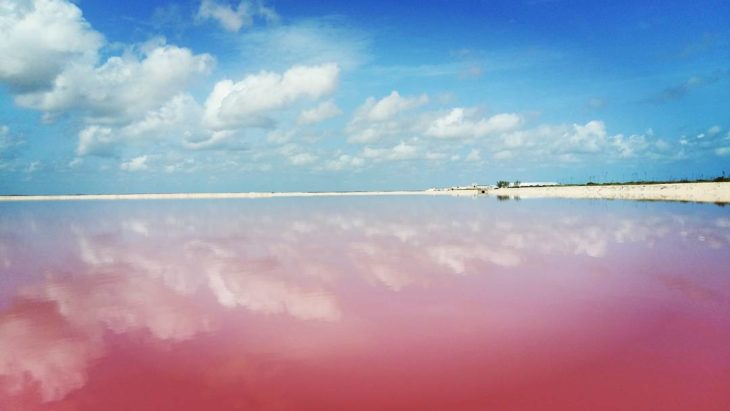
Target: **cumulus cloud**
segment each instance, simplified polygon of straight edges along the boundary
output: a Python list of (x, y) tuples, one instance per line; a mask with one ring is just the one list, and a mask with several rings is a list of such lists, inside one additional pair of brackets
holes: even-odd
[(318, 157), (310, 153), (297, 153), (288, 158), (292, 165), (306, 165), (314, 163)]
[(93, 30), (76, 5), (64, 0), (20, 0), (1, 3), (0, 12), (0, 66), (0, 83), (7, 85), (13, 92), (28, 92), (51, 87), (57, 76), (70, 64), (91, 64), (96, 60), (97, 52), (104, 40), (101, 34)]
[(16, 104), (44, 112), (49, 119), (60, 113), (76, 110), (82, 113), (89, 123), (121, 123), (130, 121), (161, 104), (187, 86), (194, 77), (211, 71), (214, 60), (209, 54), (194, 55), (189, 49), (165, 44), (164, 39), (155, 39), (147, 43), (128, 47), (122, 55), (109, 57), (105, 62), (98, 62), (99, 49), (104, 45), (103, 36), (91, 28), (76, 5), (64, 0), (28, 0), (4, 5), (0, 13), (0, 26), (4, 34), (0, 40), (0, 82), (6, 84), (14, 95)]
[(310, 109), (304, 110), (301, 112), (298, 118), (298, 123), (306, 125), (319, 123), (326, 120), (340, 115), (342, 112), (333, 101), (325, 101)]
[(334, 159), (326, 163), (324, 168), (328, 170), (335, 171), (355, 169), (362, 167), (364, 164), (364, 160), (359, 157), (346, 154), (341, 154)]
[(453, 109), (448, 113), (435, 119), (427, 128), (425, 134), (432, 137), (441, 138), (478, 138), (493, 134), (504, 132), (517, 128), (521, 124), (521, 119), (517, 114), (509, 113), (504, 113), (495, 115), (489, 118), (475, 118), (475, 111), (457, 107)]
[(121, 170), (133, 172), (136, 171), (142, 171), (148, 169), (147, 160), (148, 162), (148, 158), (147, 154), (142, 156), (138, 156), (127, 161), (121, 163), (120, 168)]
[(116, 156), (122, 147), (133, 144), (140, 146), (149, 145), (161, 146), (167, 144), (173, 147), (199, 148), (206, 144), (210, 144), (212, 140), (224, 140), (229, 135), (221, 136), (217, 133), (203, 128), (201, 124), (203, 108), (188, 94), (182, 93), (173, 97), (157, 109), (149, 110), (140, 118), (124, 126), (88, 125), (80, 131), (76, 152), (78, 156), (94, 155), (99, 156)]
[(252, 25), (252, 18), (248, 13), (248, 9), (247, 4), (243, 2), (239, 3), (237, 8), (233, 9), (230, 5), (222, 4), (212, 0), (203, 0), (200, 5), (197, 15), (199, 19), (216, 19), (224, 29), (235, 32), (240, 30), (243, 25)]
[(238, 32), (241, 28), (251, 26), (255, 17), (260, 17), (269, 22), (278, 21), (279, 17), (273, 8), (267, 7), (260, 1), (255, 3), (244, 1), (239, 2), (235, 8), (229, 4), (220, 2), (213, 0), (203, 0), (200, 5), (196, 17), (200, 20), (207, 20), (211, 19), (216, 21), (226, 30), (232, 32)]
[[(585, 125), (573, 124), (573, 132), (566, 134), (567, 139), (567, 144), (573, 151), (578, 150), (594, 153), (598, 152), (605, 143), (607, 133), (606, 133), (604, 121), (593, 121), (588, 122)], [(625, 149), (629, 148), (624, 144), (619, 143), (619, 146), (623, 145)]]
[(377, 161), (389, 161), (412, 160), (420, 157), (422, 153), (417, 145), (401, 142), (395, 146), (384, 148), (376, 148), (366, 147), (363, 149), (362, 156)]
[(71, 110), (79, 110), (86, 115), (88, 120), (98, 123), (116, 123), (129, 121), (145, 114), (148, 110), (155, 109), (182, 90), (197, 76), (209, 73), (212, 68), (214, 60), (209, 54), (195, 55), (188, 49), (170, 45), (161, 44), (149, 49), (141, 48), (134, 53), (111, 57), (102, 66), (80, 65), (70, 66), (55, 78), (52, 89), (17, 95), (15, 100), (19, 105), (43, 111), (51, 114)]
[(379, 122), (389, 120), (399, 113), (422, 105), (428, 103), (428, 96), (424, 94), (419, 96), (407, 97), (403, 97), (396, 91), (392, 91), (389, 95), (379, 100), (369, 97), (366, 101), (357, 111), (355, 115), (355, 121), (362, 119), (362, 120)]
[(219, 130), (243, 127), (269, 127), (275, 122), (270, 116), (271, 112), (286, 108), (304, 97), (315, 100), (332, 93), (337, 87), (340, 68), (334, 62), (315, 66), (295, 66), (281, 74), (264, 71), (246, 76), (242, 81), (225, 80), (218, 82), (206, 100), (203, 120), (205, 125), (212, 129)]
[(64, 0), (27, 0), (4, 4), (0, 9), (0, 27), (4, 35), (0, 39), (0, 84), (7, 85), (17, 105), (43, 112), (45, 120), (53, 120), (59, 115), (69, 112), (80, 116), (83, 126), (78, 135), (77, 156), (96, 155), (113, 157), (120, 146), (132, 139), (177, 133), (182, 141), (208, 139), (212, 133), (201, 129), (202, 108), (188, 95), (182, 93), (196, 78), (210, 73), (215, 63), (210, 54), (195, 54), (190, 49), (167, 44), (163, 38), (156, 38), (144, 43), (123, 46), (124, 52), (99, 61), (99, 50), (105, 45), (104, 38), (91, 28), (76, 5)]
[(76, 152), (77, 156), (84, 156), (89, 154), (104, 155), (110, 155), (115, 141), (111, 128), (96, 125), (92, 125), (85, 128), (80, 132)]
[(312, 164), (316, 162), (318, 158), (315, 154), (308, 152), (302, 150), (298, 145), (290, 143), (282, 146), (277, 149), (277, 153), (286, 158), (290, 165), (301, 166)]
[(187, 139), (191, 138), (200, 127), (200, 120), (202, 116), (202, 108), (189, 94), (181, 93), (166, 101), (159, 109), (147, 111), (142, 118), (126, 126), (122, 130), (123, 134), (133, 137), (151, 136), (154, 135), (158, 136), (173, 131), (179, 133)]
[(523, 161), (527, 159), (538, 159), (542, 161), (571, 162), (580, 162), (599, 157), (604, 161), (616, 161), (624, 159), (639, 157), (658, 158), (669, 158), (675, 154), (672, 149), (672, 145), (658, 137), (646, 134), (635, 134), (627, 135), (621, 134), (609, 135), (604, 122), (596, 119), (583, 124), (544, 124), (534, 128), (517, 130), (501, 134), (489, 147), (492, 152), (493, 158), (504, 160), (514, 158)]
[(645, 135), (633, 135), (625, 136), (622, 134), (617, 134), (611, 138), (611, 144), (618, 152), (619, 157), (627, 158), (636, 156), (641, 153), (645, 152), (649, 148), (651, 144)]
[(349, 135), (348, 142), (353, 143), (370, 143), (375, 142), (385, 137), (402, 134), (408, 128), (408, 124), (398, 119), (398, 114), (419, 107), (429, 102), (428, 96), (424, 94), (417, 96), (403, 97), (396, 91), (392, 91), (389, 95), (378, 100), (373, 97), (368, 97), (364, 103), (356, 110), (346, 130)]

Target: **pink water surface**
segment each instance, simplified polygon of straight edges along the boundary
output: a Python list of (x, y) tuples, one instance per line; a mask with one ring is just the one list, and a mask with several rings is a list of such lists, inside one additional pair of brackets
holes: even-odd
[(0, 204), (0, 410), (137, 410), (232, 409), (255, 410), (474, 410), (585, 409), (730, 410), (730, 211), (713, 205), (547, 200), (497, 202), (486, 198), (388, 197), (214, 201), (140, 201)]

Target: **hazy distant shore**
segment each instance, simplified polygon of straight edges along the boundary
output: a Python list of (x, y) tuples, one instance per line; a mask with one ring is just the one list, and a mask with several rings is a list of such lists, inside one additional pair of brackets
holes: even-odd
[(511, 187), (487, 190), (487, 194), (495, 196), (503, 196), (525, 198), (558, 198), (642, 200), (702, 202), (723, 203), (730, 203), (730, 182), (693, 182), (688, 183), (635, 184), (621, 185), (561, 186), (537, 187)]
[(0, 201), (51, 201), (96, 200), (133, 200), (156, 199), (220, 199), (253, 198), (298, 197), (357, 196), (378, 196), (401, 195), (447, 195), (451, 196), (470, 195), (476, 195), (478, 190), (455, 190), (451, 191), (441, 190), (423, 190), (419, 191), (368, 191), (346, 192), (269, 192), (219, 193), (171, 193), (149, 194), (100, 194), (78, 195), (6, 195), (0, 196)]
[(417, 191), (372, 191), (350, 192), (283, 192), (215, 193), (130, 194), (76, 195), (0, 195), (0, 201), (63, 201), (86, 200), (133, 200), (156, 199), (214, 199), (300, 197), (359, 196), (387, 196), (392, 195), (465, 196), (486, 195), (513, 198), (558, 198), (642, 200), (730, 203), (730, 182), (698, 182), (686, 183), (574, 186), (518, 187), (479, 189), (436, 189)]

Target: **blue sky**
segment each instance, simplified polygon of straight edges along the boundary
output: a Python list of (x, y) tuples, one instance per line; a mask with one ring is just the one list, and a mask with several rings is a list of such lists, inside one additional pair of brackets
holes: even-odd
[(730, 5), (727, 1), (599, 2), (547, 0), (515, 1), (224, 1), (132, 1), (0, 0), (0, 192), (5, 193), (72, 193), (414, 189), (477, 182), (492, 183), (498, 179), (565, 182), (712, 177), (730, 172)]

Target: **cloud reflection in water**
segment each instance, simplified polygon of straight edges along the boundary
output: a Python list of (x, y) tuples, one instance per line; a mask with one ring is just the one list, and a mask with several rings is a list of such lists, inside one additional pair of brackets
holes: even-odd
[[(143, 333), (156, 340), (178, 343), (234, 326), (259, 335), (262, 322), (283, 321), (293, 331), (298, 321), (315, 328), (288, 339), (273, 331), (260, 341), (283, 358), (299, 356), (293, 346), (308, 347), (320, 356), (342, 349), (358, 337), (357, 350), (374, 350), (380, 305), (404, 311), (391, 311), (394, 325), (409, 318), (453, 318), (453, 327), (490, 327), (490, 333), (478, 332), (479, 338), (491, 338), (498, 347), (502, 338), (519, 340), (536, 334), (551, 342), (567, 332), (563, 320), (580, 320), (583, 304), (606, 304), (618, 295), (632, 297), (631, 285), (646, 289), (682, 290), (683, 297), (728, 302), (726, 292), (707, 291), (728, 280), (711, 275), (727, 257), (718, 257), (730, 247), (727, 217), (698, 214), (694, 208), (615, 205), (603, 208), (591, 207), (592, 202), (570, 203), (570, 207), (540, 207), (538, 203), (523, 202), (518, 206), (456, 200), (419, 203), (419, 199), (366, 202), (340, 199), (322, 202), (292, 201), (172, 203), (158, 204), (96, 203), (54, 212), (52, 206), (10, 210), (1, 214), (0, 273), (14, 285), (13, 295), (0, 303), (0, 387), (8, 398), (37, 390), (40, 401), (57, 401), (87, 384), (91, 365), (111, 354), (110, 336)], [(679, 267), (658, 264), (674, 249), (709, 254), (704, 277), (693, 277)], [(498, 293), (500, 287), (527, 290), (507, 304), (497, 294), (486, 292), (481, 300), (456, 297), (462, 288), (478, 286)], [(530, 315), (550, 298), (566, 294), (571, 298), (558, 304), (556, 317), (547, 316), (540, 327)], [(415, 290), (427, 292), (433, 307), (420, 304)], [(635, 269), (634, 283), (625, 284), (628, 269)], [(642, 276), (652, 268), (662, 271)]]

